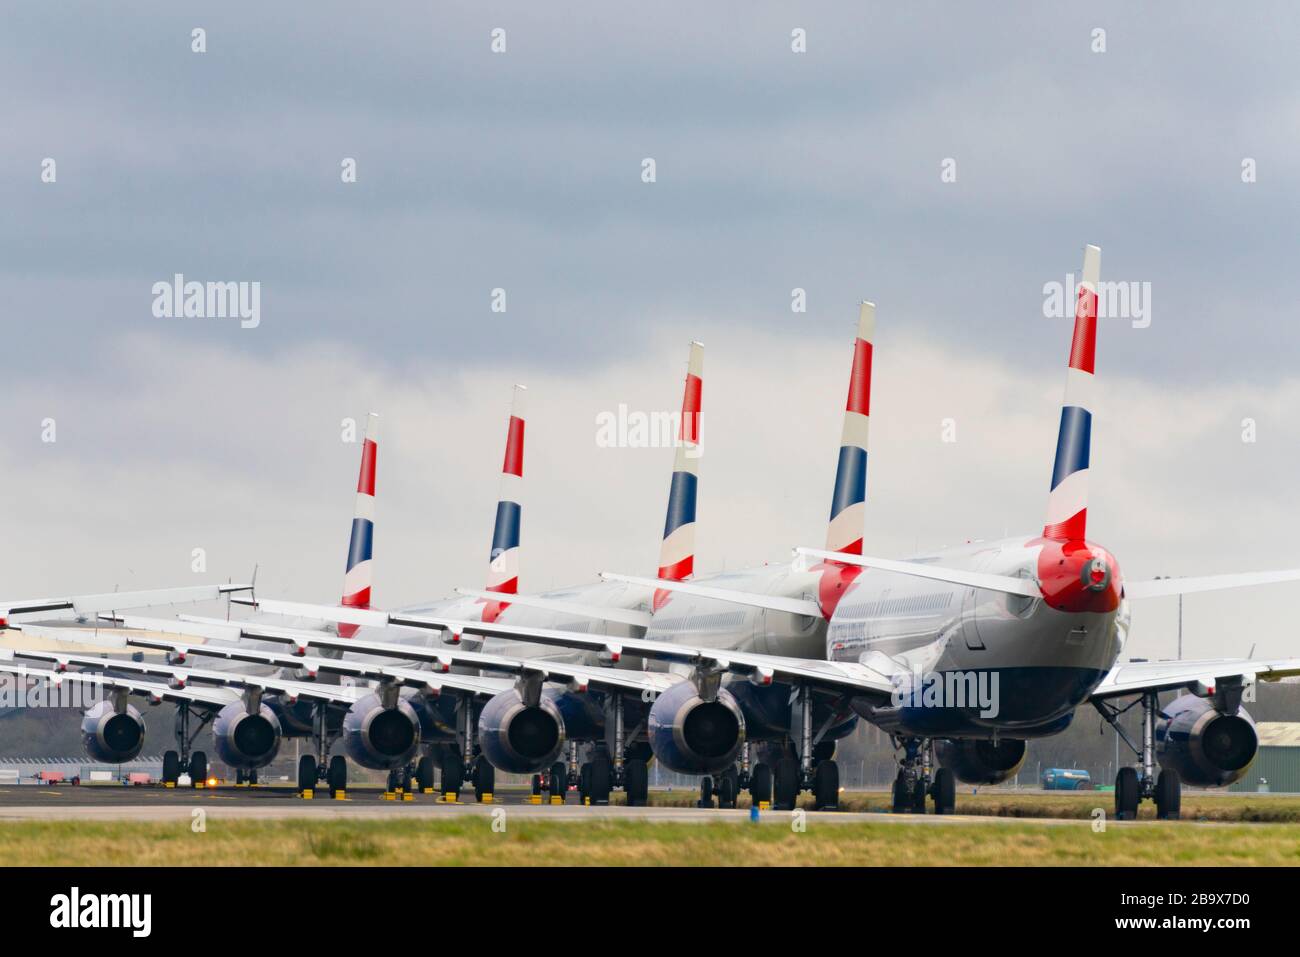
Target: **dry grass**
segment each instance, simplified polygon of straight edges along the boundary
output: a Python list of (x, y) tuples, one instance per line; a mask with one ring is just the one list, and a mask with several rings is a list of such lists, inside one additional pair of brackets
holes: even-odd
[(602, 819), (574, 823), (508, 817), (505, 833), (494, 833), (489, 815), (444, 819), (328, 821), (306, 818), (269, 821), (209, 819), (206, 833), (194, 834), (186, 823), (112, 822), (19, 822), (0, 824), (0, 866), (29, 865), (433, 865), (543, 866), (722, 865), (1300, 865), (1300, 825), (1201, 825), (1176, 823), (1111, 828), (1095, 834), (1088, 822), (1052, 825), (1028, 822), (903, 825), (889, 822), (829, 823), (810, 817), (805, 833), (795, 833), (784, 823), (755, 824), (737, 819), (701, 824)]
[[(1091, 819), (1094, 809), (1101, 808), (1110, 816), (1115, 805), (1112, 792), (1076, 792), (1049, 794), (990, 790), (978, 794), (958, 793), (957, 810), (959, 814), (1033, 819), (1046, 818)], [(1182, 795), (1183, 820), (1230, 822), (1300, 823), (1300, 796), (1214, 793), (1202, 794), (1192, 792)], [(890, 810), (891, 797), (887, 792), (846, 792), (842, 797), (841, 810), (861, 812), (886, 812)], [(651, 805), (693, 808), (697, 796), (690, 791), (658, 792), (651, 793)], [(1139, 814), (1140, 819), (1155, 819), (1154, 805), (1144, 801)], [(800, 806), (812, 809), (812, 797), (804, 794)], [(748, 795), (742, 795), (739, 807), (749, 807)], [(613, 803), (621, 802), (621, 795), (615, 794)]]

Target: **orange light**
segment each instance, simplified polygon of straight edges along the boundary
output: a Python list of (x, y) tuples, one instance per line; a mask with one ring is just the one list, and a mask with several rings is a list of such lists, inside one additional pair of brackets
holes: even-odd
[(207, 787), (211, 788), (215, 788), (218, 783), (218, 779), (214, 777), (209, 777), (206, 783)]

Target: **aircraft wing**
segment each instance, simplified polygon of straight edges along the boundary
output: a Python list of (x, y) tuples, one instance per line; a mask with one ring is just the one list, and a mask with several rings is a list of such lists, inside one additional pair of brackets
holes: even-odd
[(820, 606), (815, 602), (810, 600), (709, 586), (687, 581), (669, 581), (605, 572), (599, 574), (603, 580), (620, 582), (649, 588), (681, 593), (738, 604), (794, 614), (806, 617), (818, 618), (822, 614)]
[(1212, 687), (1223, 678), (1253, 677), (1259, 680), (1275, 681), (1288, 676), (1300, 675), (1300, 658), (1267, 660), (1233, 659), (1182, 661), (1131, 662), (1116, 664), (1092, 693), (1091, 699), (1101, 699), (1146, 691), (1155, 691), (1200, 685)]
[(252, 590), (252, 586), (227, 584), (191, 586), (169, 589), (117, 592), (56, 598), (0, 600), (0, 628), (9, 616), (71, 610), (84, 615), (118, 609), (148, 607), (188, 602), (215, 600), (225, 595)]
[[(379, 680), (389, 680), (439, 693), (446, 691), (485, 695), (493, 695), (514, 686), (510, 680), (447, 673), (451, 667), (471, 667), (517, 675), (535, 675), (546, 681), (560, 683), (579, 691), (592, 687), (630, 691), (662, 691), (679, 679), (666, 674), (619, 670), (547, 660), (425, 648), (421, 646), (343, 639), (323, 633), (308, 633), (294, 640), (293, 654), (256, 650), (234, 645), (199, 644), (147, 636), (126, 636), (125, 641), (131, 646), (164, 650), (182, 656), (190, 654), (294, 668), (312, 673), (323, 672)], [(429, 663), (433, 670), (425, 671), (349, 659), (306, 656), (313, 649), (350, 652)]]
[(199, 704), (219, 709), (242, 700), (239, 694), (229, 689), (221, 688), (174, 688), (169, 685), (117, 675), (112, 676), (93, 672), (74, 672), (60, 673), (45, 669), (33, 668), (0, 659), (0, 672), (16, 676), (43, 679), (56, 686), (65, 681), (104, 688), (110, 690), (121, 690), (148, 698), (155, 702), (164, 700), (184, 704)]
[(273, 675), (253, 675), (241, 672), (183, 668), (168, 664), (117, 659), (39, 650), (1, 650), (0, 661), (20, 658), (51, 663), (54, 673), (67, 674), (69, 665), (100, 672), (111, 671), (133, 673), (166, 679), (169, 687), (177, 691), (185, 689), (191, 682), (251, 690), (332, 704), (350, 705), (366, 694), (368, 690), (286, 679)]
[[(260, 600), (255, 602), (234, 600), (266, 612), (319, 620), (384, 627), (390, 625), (409, 628), (422, 628), (456, 634), (469, 634), (508, 638), (596, 653), (616, 662), (623, 653), (645, 658), (708, 667), (745, 675), (758, 684), (768, 684), (777, 678), (822, 686), (840, 692), (868, 695), (893, 694), (894, 686), (888, 675), (861, 664), (775, 656), (635, 638), (597, 636), (555, 630), (394, 613), (377, 612), (302, 603)], [(410, 649), (410, 645), (391, 645), (389, 650)], [(337, 639), (348, 642), (348, 647), (357, 648), (353, 639)], [(433, 649), (423, 649), (428, 654), (442, 653)]]

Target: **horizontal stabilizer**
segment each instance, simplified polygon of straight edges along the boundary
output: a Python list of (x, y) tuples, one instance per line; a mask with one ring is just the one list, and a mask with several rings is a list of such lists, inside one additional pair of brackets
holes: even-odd
[(1300, 569), (1182, 578), (1158, 579), (1125, 583), (1125, 595), (1129, 599), (1162, 597), (1300, 580)]
[(202, 601), (216, 600), (227, 594), (253, 590), (251, 585), (228, 585), (191, 586), (175, 588), (117, 592), (61, 598), (0, 601), (0, 617), (70, 610), (82, 614), (92, 614), (103, 611)]
[(543, 596), (523, 594), (513, 594), (503, 597), (503, 593), (465, 587), (456, 587), (455, 592), (465, 596), (495, 602), (506, 601), (510, 604), (549, 610), (565, 615), (596, 619), (645, 628), (651, 623), (652, 617), (648, 612), (625, 608), (599, 606)]
[(861, 566), (866, 568), (951, 583), (979, 589), (1036, 598), (1043, 597), (1039, 584), (1031, 579), (946, 568), (924, 563), (901, 561), (800, 547), (796, 549), (796, 553), (823, 560)]
[(817, 603), (809, 600), (720, 588), (693, 582), (681, 582), (602, 572), (600, 577), (606, 580), (675, 592), (808, 617), (821, 617), (821, 610)]

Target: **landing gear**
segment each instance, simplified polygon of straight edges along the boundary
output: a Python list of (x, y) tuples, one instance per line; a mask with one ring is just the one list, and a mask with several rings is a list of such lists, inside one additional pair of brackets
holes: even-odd
[(714, 808), (713, 798), (714, 792), (713, 777), (706, 775), (700, 779), (700, 795), (697, 803), (697, 807), (702, 808)]
[(341, 755), (335, 755), (330, 758), (326, 777), (328, 789), (331, 797), (334, 798), (347, 789), (347, 766), (345, 758)]
[(476, 801), (482, 803), (485, 797), (489, 798), (494, 794), (495, 768), (484, 756), (481, 755), (475, 759), (473, 778)]
[[(199, 733), (213, 719), (213, 713), (197, 711), (183, 704), (177, 711), (175, 735), (179, 751), (171, 750), (164, 753), (162, 780), (165, 785), (176, 786), (182, 773), (189, 773), (192, 787), (205, 786), (208, 770), (205, 752), (190, 750)], [(197, 723), (192, 729), (191, 720)]]
[(557, 797), (562, 801), (566, 798), (568, 778), (566, 767), (563, 763), (557, 762), (551, 766), (548, 782), (548, 789), (552, 802)]
[(895, 740), (895, 746), (902, 749), (903, 755), (899, 760), (899, 769), (894, 783), (892, 799), (892, 809), (894, 813), (926, 813), (926, 798), (931, 793), (932, 781), (931, 772), (932, 742), (928, 739), (908, 737)]
[(816, 810), (837, 810), (839, 805), (839, 778), (837, 764), (832, 760), (825, 760), (815, 766), (814, 773), (814, 785), (813, 790)]
[(173, 750), (169, 750), (164, 753), (162, 768), (162, 782), (166, 785), (170, 785), (175, 786), (179, 778), (181, 769), (179, 756), (177, 752)]
[(309, 754), (300, 756), (298, 767), (298, 791), (303, 792), (315, 789), (318, 778), (318, 764), (314, 755)]
[(953, 772), (946, 768), (938, 768), (934, 774), (934, 780), (931, 790), (934, 802), (934, 812), (938, 815), (950, 815), (955, 813), (956, 781)]
[(196, 751), (191, 754), (189, 763), (192, 786), (196, 788), (206, 787), (207, 775), (208, 771), (206, 754), (202, 751)]
[(1169, 768), (1161, 772), (1157, 779), (1155, 791), (1155, 800), (1157, 811), (1157, 818), (1161, 820), (1179, 820), (1181, 811), (1181, 782), (1177, 771)]
[(735, 809), (739, 789), (738, 782), (738, 773), (733, 769), (723, 773), (719, 778), (717, 786), (718, 804), (719, 809)]
[(761, 762), (754, 765), (750, 775), (749, 790), (753, 804), (756, 808), (762, 803), (766, 803), (770, 806), (772, 801), (773, 793), (773, 780), (771, 766)]
[(793, 810), (797, 802), (800, 787), (800, 770), (798, 762), (794, 758), (786, 756), (776, 762), (773, 775), (773, 789), (774, 793), (773, 808), (777, 810)]
[(648, 769), (645, 761), (638, 759), (631, 759), (626, 762), (624, 767), (625, 777), (624, 788), (626, 793), (628, 807), (642, 807), (648, 805)]
[(425, 754), (418, 760), (416, 768), (416, 780), (421, 793), (432, 793), (435, 786), (435, 765), (432, 755)]
[[(1115, 815), (1118, 820), (1133, 820), (1137, 818), (1139, 805), (1144, 799), (1155, 802), (1157, 819), (1177, 820), (1181, 813), (1181, 781), (1177, 772), (1171, 769), (1163, 769), (1157, 777), (1155, 766), (1155, 723), (1159, 710), (1159, 696), (1157, 691), (1144, 691), (1137, 699), (1121, 709), (1099, 700), (1092, 702), (1097, 710), (1139, 759), (1142, 768), (1125, 767), (1118, 770), (1115, 786)], [(1120, 725), (1118, 719), (1129, 710), (1139, 704), (1142, 709), (1142, 739), (1139, 747), (1129, 738)]]
[(588, 795), (591, 805), (608, 805), (612, 786), (612, 769), (609, 755), (602, 750), (597, 750), (590, 765), (591, 771)]
[(1136, 819), (1141, 796), (1140, 783), (1136, 769), (1129, 767), (1122, 767), (1118, 772), (1115, 785), (1115, 815), (1117, 820), (1123, 821)]
[(463, 765), (459, 753), (453, 748), (446, 748), (442, 754), (440, 766), (441, 776), (441, 788), (444, 799), (457, 800), (463, 783)]

